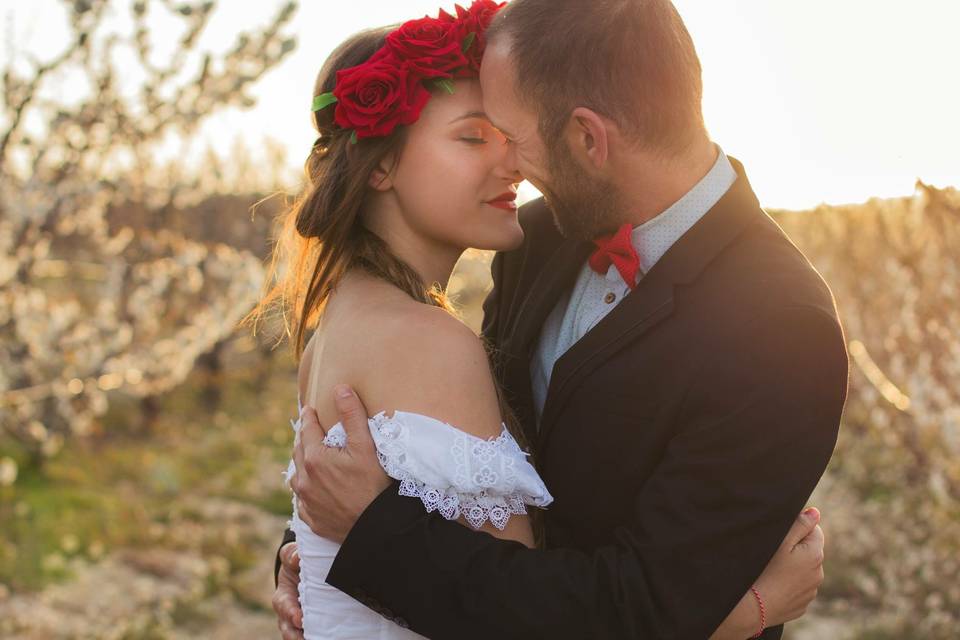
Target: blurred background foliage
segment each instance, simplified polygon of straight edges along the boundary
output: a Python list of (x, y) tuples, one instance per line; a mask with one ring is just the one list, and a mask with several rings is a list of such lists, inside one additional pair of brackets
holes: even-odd
[[(237, 323), (253, 306), (262, 287), (274, 220), (289, 198), (284, 151), (278, 144), (251, 149), (238, 142), (226, 161), (208, 149), (195, 169), (179, 159), (158, 161), (157, 149), (175, 139), (189, 139), (201, 122), (229, 106), (253, 107), (248, 89), (297, 45), (285, 32), (297, 4), (283, 4), (270, 22), (238, 36), (233, 46), (218, 54), (199, 52), (196, 43), (214, 9), (214, 2), (141, 1), (128, 3), (134, 29), (123, 35), (101, 29), (108, 0), (64, 1), (74, 35), (59, 56), (46, 62), (21, 60), (3, 70), (0, 110), (0, 633), (3, 637), (272, 638), (275, 627), (269, 604), (274, 549), (291, 504), (280, 478), (289, 454), (295, 405), (295, 363), (278, 326), (268, 324), (256, 335)], [(812, 501), (822, 509), (829, 547), (826, 584), (806, 620), (788, 627), (787, 638), (950, 638), (960, 622), (960, 255), (960, 193), (919, 183), (913, 197), (802, 212), (770, 211), (831, 284), (845, 325), (852, 360), (850, 397), (836, 454)], [(489, 281), (489, 253), (467, 252), (449, 286), (465, 321), (478, 329)], [(171, 55), (158, 55), (151, 39), (150, 21), (160, 14), (183, 23)], [(133, 90), (115, 74), (116, 56), (136, 60), (139, 80)], [(82, 79), (76, 91), (62, 92), (67, 77)]]

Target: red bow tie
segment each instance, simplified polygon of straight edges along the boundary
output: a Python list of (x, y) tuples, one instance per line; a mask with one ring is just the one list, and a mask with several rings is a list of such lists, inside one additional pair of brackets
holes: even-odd
[(598, 274), (605, 275), (612, 263), (615, 267), (631, 290), (636, 287), (636, 277), (640, 267), (639, 257), (632, 243), (632, 227), (631, 223), (625, 223), (615, 234), (598, 238), (593, 241), (599, 248), (590, 256), (589, 265)]

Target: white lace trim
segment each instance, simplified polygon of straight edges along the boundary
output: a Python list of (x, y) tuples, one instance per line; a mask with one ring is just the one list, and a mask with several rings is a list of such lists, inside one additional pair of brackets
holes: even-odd
[[(419, 498), (428, 512), (438, 511), (447, 520), (455, 520), (462, 516), (473, 528), (478, 529), (488, 521), (502, 531), (512, 515), (527, 514), (526, 504), (542, 507), (552, 502), (552, 498), (523, 451), (504, 426), (498, 438), (484, 440), (429, 417), (397, 411), (391, 417), (382, 412), (368, 420), (381, 465), (389, 476), (400, 481), (399, 495)], [(339, 424), (329, 430), (323, 442), (329, 446), (342, 447), (346, 442), (346, 433)], [(414, 429), (410, 430), (410, 422), (418, 422)]]
[(488, 520), (499, 530), (504, 530), (511, 515), (521, 515), (527, 513), (522, 497), (516, 494), (504, 497), (495, 496), (460, 494), (450, 490), (444, 491), (427, 486), (421, 482), (408, 478), (401, 481), (399, 491), (400, 495), (420, 498), (428, 513), (437, 510), (447, 520), (456, 520), (461, 514), (473, 528), (478, 529)]

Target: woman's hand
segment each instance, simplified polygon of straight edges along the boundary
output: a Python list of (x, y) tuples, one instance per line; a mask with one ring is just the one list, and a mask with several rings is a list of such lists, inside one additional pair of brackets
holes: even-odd
[[(815, 598), (824, 577), (823, 567), (824, 555), (824, 533), (819, 525), (820, 513), (814, 507), (800, 514), (777, 551), (754, 585), (762, 598), (765, 606), (765, 627), (773, 627), (801, 617)], [(760, 607), (752, 591), (748, 591), (734, 610), (712, 636), (710, 640), (741, 640), (754, 636), (760, 626)]]
[[(793, 544), (789, 534), (755, 584), (766, 605), (767, 626), (775, 626), (801, 617), (815, 598), (824, 578), (823, 566), (825, 537), (819, 523), (821, 513), (812, 507), (799, 516), (814, 523), (813, 530)], [(796, 522), (791, 531), (800, 528)]]

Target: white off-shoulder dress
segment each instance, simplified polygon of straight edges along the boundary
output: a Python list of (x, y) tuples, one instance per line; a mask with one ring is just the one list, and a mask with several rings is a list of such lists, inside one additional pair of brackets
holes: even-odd
[[(400, 481), (400, 495), (420, 498), (427, 512), (437, 511), (446, 519), (454, 520), (462, 516), (476, 529), (488, 521), (502, 531), (512, 514), (526, 514), (526, 505), (544, 507), (554, 501), (542, 480), (504, 424), (498, 437), (484, 440), (436, 419), (421, 414), (395, 411), (391, 417), (383, 412), (368, 419), (368, 425), (376, 446), (380, 463), (389, 476)], [(340, 547), (339, 543), (317, 536), (299, 517), (294, 496), (292, 520), (288, 523), (295, 534), (300, 560), (299, 600), (303, 611), (305, 640), (397, 640), (423, 637), (404, 627), (402, 619), (389, 620), (326, 583), (326, 578)], [(340, 423), (328, 430), (324, 443), (330, 446), (343, 447), (346, 441), (346, 433)], [(292, 459), (285, 474), (287, 486), (296, 469)], [(298, 438), (301, 424), (299, 418), (291, 423)]]

